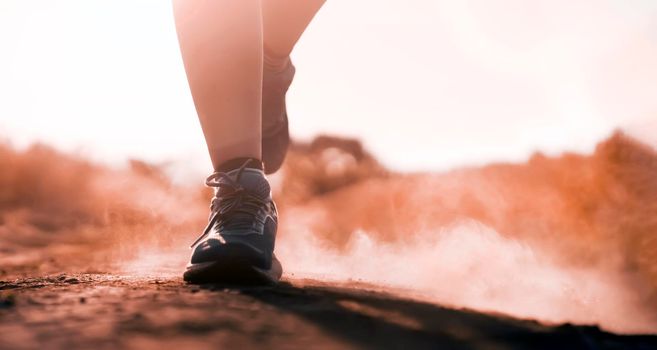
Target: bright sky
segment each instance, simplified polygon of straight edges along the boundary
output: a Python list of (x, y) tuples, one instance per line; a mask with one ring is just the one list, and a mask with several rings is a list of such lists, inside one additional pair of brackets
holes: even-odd
[[(288, 95), (292, 134), (304, 140), (323, 132), (360, 137), (387, 165), (403, 170), (445, 169), (460, 165), (503, 160), (522, 160), (537, 148), (552, 155), (564, 150), (587, 151), (619, 125), (657, 146), (657, 1), (647, 0), (409, 0), (328, 0), (302, 39), (293, 55), (298, 75)], [(155, 161), (186, 160), (194, 172), (207, 172), (209, 163), (179, 54), (169, 1), (159, 0), (30, 0), (1, 0), (0, 5), (0, 137), (6, 137), (21, 147), (36, 139), (101, 160), (117, 162), (129, 156)]]

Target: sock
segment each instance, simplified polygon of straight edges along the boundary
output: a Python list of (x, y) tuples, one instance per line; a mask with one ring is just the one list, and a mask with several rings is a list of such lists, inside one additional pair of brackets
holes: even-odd
[(247, 157), (241, 157), (237, 158), (234, 158), (224, 162), (215, 170), (221, 172), (228, 172), (232, 170), (237, 169), (244, 165), (245, 162), (250, 162), (246, 166), (246, 168), (256, 169), (264, 171), (264, 167), (262, 162), (259, 159)]

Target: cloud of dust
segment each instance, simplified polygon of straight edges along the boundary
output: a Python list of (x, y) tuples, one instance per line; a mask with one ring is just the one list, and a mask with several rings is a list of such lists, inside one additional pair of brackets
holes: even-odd
[[(527, 164), (497, 164), (481, 168), (463, 169), (444, 174), (387, 174), (355, 148), (340, 143), (292, 154), (287, 170), (298, 175), (283, 181), (278, 191), (283, 198), (291, 192), (303, 194), (283, 207), (277, 252), (290, 276), (368, 282), (395, 288), (399, 293), (454, 306), (493, 311), (550, 322), (568, 322), (600, 325), (606, 329), (624, 333), (657, 332), (657, 219), (657, 152), (620, 133), (599, 144), (592, 156), (569, 154), (550, 159), (537, 153)], [(336, 177), (353, 181), (341, 184), (339, 191), (325, 191), (335, 185)], [(342, 176), (335, 175), (336, 164), (342, 165)], [(362, 178), (363, 171), (374, 175)]]
[[(625, 333), (648, 333), (657, 331), (657, 321), (636, 292), (627, 285), (633, 282), (630, 276), (618, 269), (604, 269), (597, 267), (571, 267), (558, 264), (540, 252), (516, 240), (505, 238), (492, 229), (475, 222), (465, 222), (449, 227), (412, 234), (412, 240), (402, 243), (383, 242), (363, 231), (356, 231), (343, 249), (328, 247), (309, 230), (295, 226), (282, 240), (277, 253), (285, 266), (287, 276), (344, 282), (356, 281), (370, 283), (386, 287), (395, 294), (438, 303), (445, 306), (496, 312), (553, 323), (597, 324), (608, 330)], [(302, 209), (292, 217), (313, 216)]]
[[(556, 159), (537, 155), (524, 164), (499, 164), (438, 174), (394, 174), (381, 167), (356, 141), (325, 137), (293, 146), (282, 172), (271, 178), (281, 217), (276, 253), (283, 262), (287, 278), (312, 277), (331, 280), (370, 282), (404, 295), (458, 307), (497, 312), (549, 322), (593, 323), (617, 332), (657, 332), (657, 196), (657, 156), (654, 151), (618, 133), (599, 145), (593, 156), (567, 154)], [(172, 183), (161, 168), (133, 160), (123, 169), (109, 169), (37, 144), (20, 152), (0, 143), (0, 240), (2, 247), (0, 276), (61, 272), (107, 272), (143, 276), (175, 276), (181, 272), (189, 255), (188, 245), (205, 224), (210, 191), (200, 185), (186, 186)]]
[[(159, 168), (139, 161), (130, 161), (124, 169), (113, 169), (94, 164), (75, 156), (62, 154), (46, 146), (38, 144), (20, 152), (0, 143), (0, 240), (3, 252), (0, 256), (0, 274), (5, 273), (21, 275), (40, 273), (79, 272), (111, 272), (124, 265), (138, 264), (127, 270), (132, 273), (145, 257), (151, 256), (150, 271), (156, 273), (182, 267), (188, 253), (187, 243), (206, 217), (208, 191), (201, 186), (174, 186)], [(162, 251), (181, 251), (180, 258), (170, 260), (162, 258), (158, 263), (152, 259)]]

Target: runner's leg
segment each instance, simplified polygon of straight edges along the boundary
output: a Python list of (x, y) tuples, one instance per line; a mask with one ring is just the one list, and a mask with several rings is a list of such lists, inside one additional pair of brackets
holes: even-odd
[(216, 169), (227, 160), (246, 157), (261, 159), (261, 102), (263, 51), (263, 42), (261, 0), (174, 0), (174, 13), (179, 42), (190, 88), (213, 165)]
[(276, 66), (284, 64), (296, 43), (314, 16), (326, 0), (264, 0), (262, 3), (263, 24), (264, 36), (263, 35), (266, 58), (265, 64)]

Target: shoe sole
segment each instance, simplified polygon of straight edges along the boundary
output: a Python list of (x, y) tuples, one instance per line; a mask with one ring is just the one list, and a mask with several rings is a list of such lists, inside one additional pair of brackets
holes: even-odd
[(278, 259), (273, 254), (271, 267), (268, 269), (264, 269), (254, 266), (251, 259), (243, 252), (249, 248), (240, 244), (227, 244), (224, 248), (224, 256), (219, 260), (208, 262), (192, 264), (188, 264), (182, 278), (187, 282), (196, 284), (207, 283), (218, 283), (238, 285), (260, 285), (273, 284), (278, 282), (282, 275), (282, 267)]

